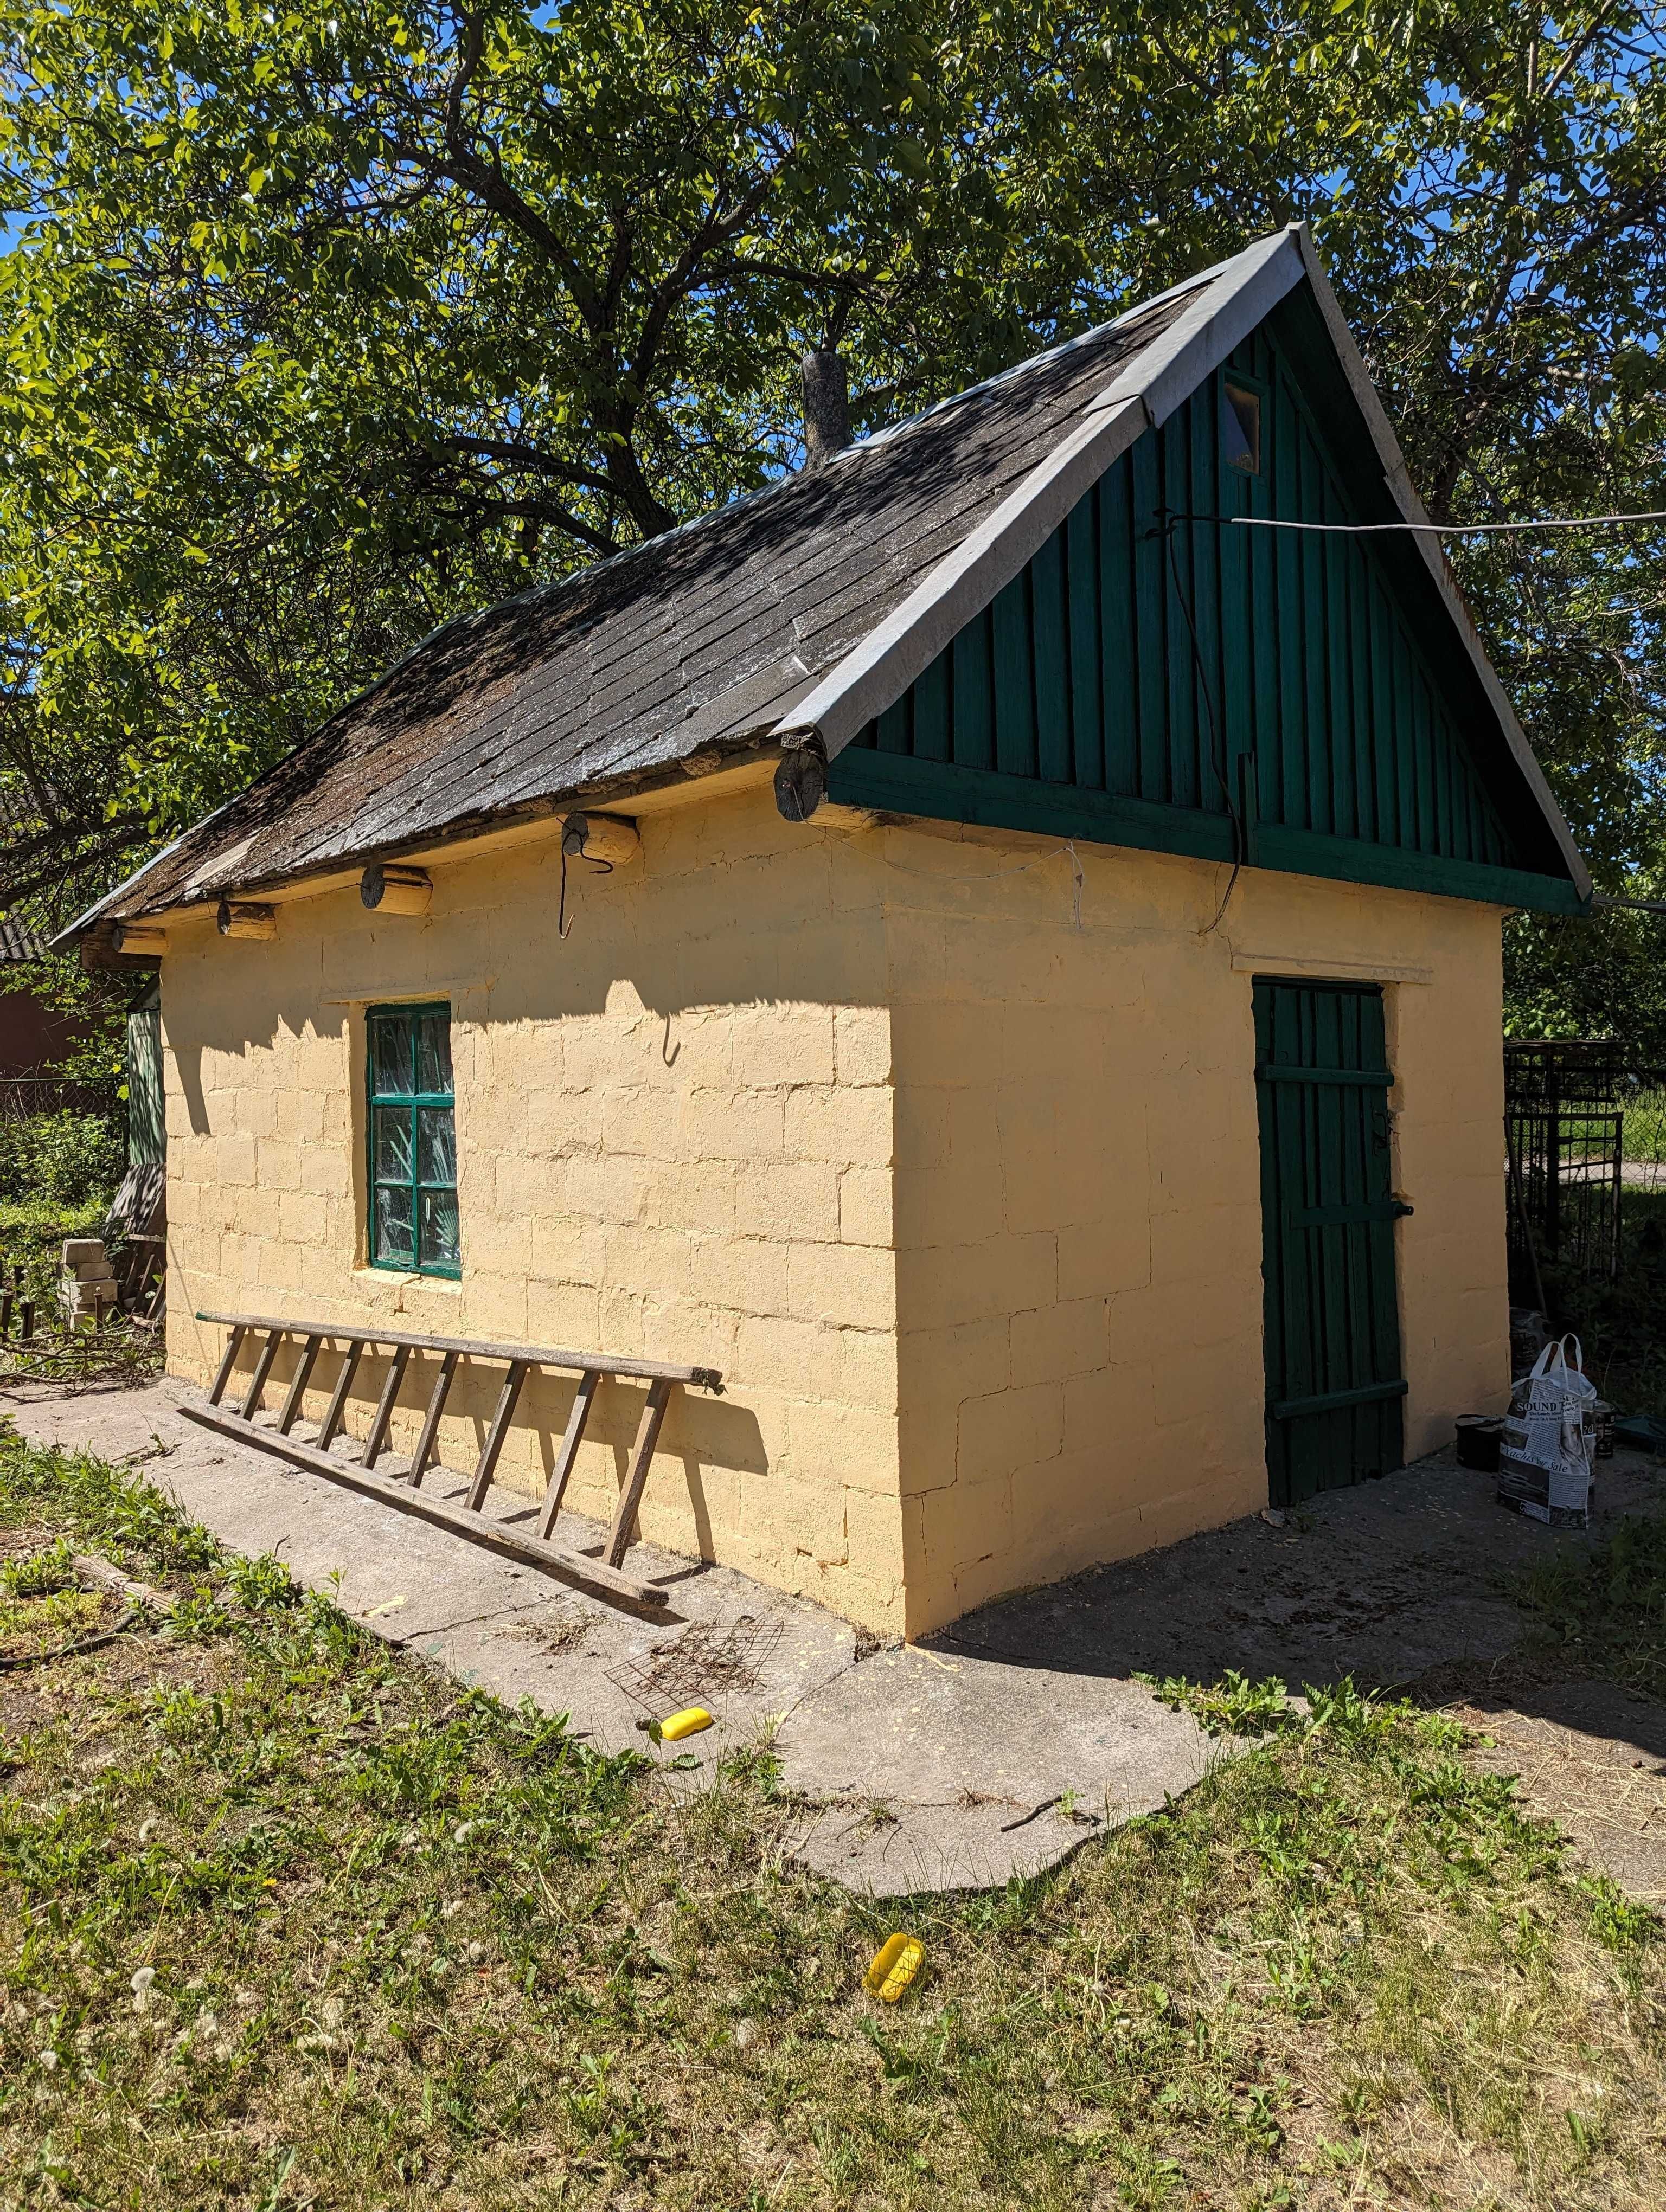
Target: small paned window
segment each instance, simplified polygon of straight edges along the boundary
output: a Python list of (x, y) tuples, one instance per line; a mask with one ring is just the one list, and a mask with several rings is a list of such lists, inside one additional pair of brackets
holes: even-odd
[(1262, 402), (1260, 395), (1248, 386), (1227, 378), (1221, 385), (1221, 431), (1227, 464), (1248, 474), (1260, 475), (1262, 465)]
[(371, 1008), (367, 1018), (370, 1180), (369, 1256), (373, 1266), (455, 1277), (460, 1275), (460, 1243), (457, 1188), (454, 1101), (448, 1006), (441, 1005)]

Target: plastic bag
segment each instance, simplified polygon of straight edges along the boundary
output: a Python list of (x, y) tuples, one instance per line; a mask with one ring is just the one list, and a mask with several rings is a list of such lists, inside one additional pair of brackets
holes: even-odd
[[(1528, 1376), (1517, 1384), (1500, 1438), (1499, 1496), (1541, 1519), (1583, 1521), (1588, 1510), (1594, 1445), (1596, 1390), (1582, 1372), (1582, 1348), (1575, 1337), (1547, 1346)], [(1569, 1362), (1566, 1347), (1573, 1346), (1573, 1362)]]

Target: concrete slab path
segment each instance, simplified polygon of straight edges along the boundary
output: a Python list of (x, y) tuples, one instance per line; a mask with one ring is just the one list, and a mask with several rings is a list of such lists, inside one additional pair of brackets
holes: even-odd
[[(996, 1884), (1054, 1863), (1091, 1832), (1153, 1807), (1197, 1781), (1219, 1751), (1194, 1723), (1126, 1680), (1061, 1678), (1051, 1686), (1003, 1658), (973, 1661), (880, 1647), (818, 1606), (769, 1590), (734, 1571), (635, 1545), (625, 1565), (670, 1592), (669, 1618), (647, 1620), (192, 1422), (175, 1410), (185, 1391), (166, 1381), (137, 1389), (94, 1389), (72, 1395), (18, 1385), (0, 1390), (0, 1407), (27, 1437), (128, 1462), (225, 1541), (246, 1553), (276, 1553), (304, 1586), (330, 1592), (344, 1611), (379, 1635), (512, 1702), (528, 1696), (599, 1749), (645, 1751), (678, 1789), (701, 1787), (727, 1753), (774, 1739), (787, 1790), (813, 1801), (792, 1842), (805, 1863), (873, 1895)], [(675, 1746), (654, 1747), (638, 1723), (696, 1702), (714, 1711), (717, 1725)], [(600, 1554), (605, 1530), (582, 1517), (562, 1514), (554, 1534), (567, 1547)], [(530, 1517), (535, 1509), (520, 1494), (493, 1487), (488, 1511)], [(441, 1471), (425, 1486), (443, 1497), (466, 1486)]]
[[(1283, 1519), (1255, 1518), (984, 1609), (917, 1647), (878, 1647), (815, 1605), (768, 1590), (734, 1571), (635, 1546), (626, 1565), (670, 1591), (669, 1619), (647, 1621), (188, 1421), (174, 1410), (182, 1391), (165, 1381), (137, 1389), (0, 1389), (0, 1407), (26, 1435), (130, 1461), (225, 1540), (247, 1553), (277, 1552), (303, 1584), (325, 1590), (375, 1632), (510, 1700), (529, 1696), (601, 1749), (647, 1749), (678, 1789), (702, 1786), (728, 1753), (773, 1739), (786, 1788), (808, 1802), (791, 1847), (814, 1869), (876, 1896), (995, 1884), (1055, 1863), (1085, 1837), (1156, 1808), (1198, 1781), (1225, 1751), (1134, 1680), (1137, 1674), (1213, 1680), (1233, 1667), (1251, 1678), (1413, 1689), (1435, 1700), (1484, 1695), (1527, 1626), (1501, 1585), (1511, 1571), (1584, 1541), (1513, 1516), (1493, 1503), (1492, 1479), (1456, 1468), (1447, 1452), (1380, 1482), (1327, 1495)], [(1666, 1471), (1639, 1454), (1602, 1463), (1594, 1526), (1666, 1502)], [(719, 1716), (713, 1730), (654, 1752), (637, 1723), (696, 1702)], [(600, 1527), (563, 1514), (556, 1534), (569, 1548), (600, 1553)], [(528, 1500), (494, 1489), (489, 1510), (531, 1516)], [(1653, 1714), (1614, 1734), (1658, 1739), (1666, 1715)], [(1602, 1699), (1578, 1710), (1602, 1749)], [(1583, 1725), (1566, 1700), (1553, 1717), (1562, 1731)]]

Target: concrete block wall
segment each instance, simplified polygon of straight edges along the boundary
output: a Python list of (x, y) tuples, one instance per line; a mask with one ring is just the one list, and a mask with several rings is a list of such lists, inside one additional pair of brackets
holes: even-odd
[[(200, 1380), (212, 1371), (224, 1334), (192, 1320), (197, 1309), (269, 1311), (715, 1365), (726, 1376), (721, 1400), (679, 1391), (663, 1434), (641, 1517), (644, 1535), (691, 1555), (717, 1558), (885, 1632), (903, 1627), (891, 1208), (891, 1059), (881, 908), (839, 841), (788, 830), (765, 785), (641, 816), (642, 854), (609, 877), (569, 872), (570, 937), (557, 941), (555, 840), (438, 867), (428, 917), (376, 919), (350, 890), (283, 905), (273, 943), (226, 943), (205, 920), (174, 928), (163, 975), (170, 1170), (170, 1368)], [(447, 999), (452, 1006), (464, 1272), (457, 1283), (367, 1267), (363, 1006), (404, 998)], [(635, 1426), (641, 1387), (605, 1384), (568, 1498), (576, 1510), (611, 1514)], [(572, 1395), (571, 1376), (529, 1382), (499, 1476), (532, 1494), (542, 1490)], [(479, 1447), (502, 1370), (455, 1386), (440, 1443), (444, 1463), (466, 1468)], [(413, 1361), (392, 1448), (413, 1442), (430, 1363)], [(362, 1433), (385, 1370), (366, 1361), (348, 1425)], [(322, 1361), (307, 1413), (320, 1413), (334, 1370)]]
[(1456, 1412), (1501, 1407), (1508, 1377), (1501, 1127), (1499, 914), (1464, 902), (1244, 871), (1215, 927), (1226, 872), (1189, 860), (926, 829), (884, 831), (897, 1141), (896, 1192), (901, 1468), (909, 1632), (922, 1633), (1002, 1593), (1168, 1542), (1266, 1504), (1262, 1237), (1251, 981), (1255, 973), (1382, 979), (1396, 1075), (1396, 1182), (1418, 1210), (1397, 1228), (1409, 1457), (1445, 1439)]
[[(556, 839), (436, 862), (428, 917), (378, 920), (347, 890), (284, 905), (272, 944), (222, 942), (207, 916), (173, 923), (162, 981), (169, 1129), (170, 1366), (204, 1379), (224, 1340), (194, 1310), (262, 1310), (718, 1365), (725, 1396), (682, 1395), (664, 1432), (641, 1516), (647, 1536), (813, 1597), (878, 1632), (921, 1633), (1003, 1592), (1173, 1540), (1264, 1504), (1262, 1254), (1251, 984), (1255, 973), (1383, 980), (1395, 1085), (1396, 1183), (1418, 1209), (1397, 1234), (1409, 1454), (1440, 1442), (1455, 1413), (1501, 1405), (1508, 1374), (1501, 1140), (1499, 915), (1467, 902), (1244, 872), (1217, 924), (1225, 871), (1183, 859), (896, 823), (852, 835), (781, 823), (765, 780), (642, 803), (641, 858), (608, 877), (570, 875), (571, 936), (556, 940)], [(363, 1009), (398, 998), (446, 998), (453, 1010), (464, 1268), (460, 1284), (367, 1267)], [(635, 1425), (641, 1389), (606, 1386), (569, 1497), (581, 1510), (611, 1513)], [(571, 1378), (529, 1386), (502, 1472), (532, 1495), (542, 1488), (571, 1401)], [(467, 1467), (489, 1422), (499, 1370), (454, 1391), (441, 1455)], [(429, 1376), (416, 1361), (393, 1443), (412, 1441)], [(383, 1370), (366, 1363), (349, 1426), (366, 1426)]]

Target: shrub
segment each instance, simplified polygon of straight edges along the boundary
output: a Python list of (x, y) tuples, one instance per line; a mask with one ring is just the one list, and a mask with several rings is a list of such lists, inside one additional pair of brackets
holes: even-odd
[(124, 1142), (119, 1128), (104, 1117), (63, 1110), (0, 1123), (0, 1198), (24, 1200), (46, 1199), (68, 1205), (79, 1205), (112, 1191), (123, 1170)]

